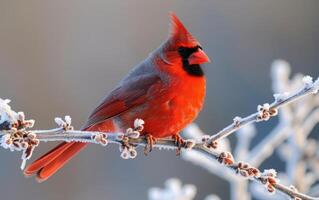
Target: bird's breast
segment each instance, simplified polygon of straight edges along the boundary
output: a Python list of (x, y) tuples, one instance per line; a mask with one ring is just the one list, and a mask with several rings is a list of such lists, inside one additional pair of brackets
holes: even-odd
[(166, 137), (179, 132), (195, 119), (202, 108), (204, 103), (206, 86), (206, 82), (204, 78), (196, 77), (189, 77), (182, 80), (173, 80), (169, 85), (166, 93), (157, 98), (152, 100), (148, 102), (144, 108), (148, 110), (144, 115), (146, 124), (145, 127), (145, 131), (150, 133), (156, 137)]

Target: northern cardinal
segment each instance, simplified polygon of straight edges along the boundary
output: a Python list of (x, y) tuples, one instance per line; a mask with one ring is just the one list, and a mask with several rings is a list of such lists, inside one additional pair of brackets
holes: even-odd
[[(181, 142), (181, 138), (178, 133), (188, 124), (194, 120), (203, 106), (205, 96), (206, 82), (204, 74), (200, 64), (209, 62), (209, 58), (204, 52), (198, 41), (190, 34), (182, 23), (175, 14), (171, 14), (171, 29), (169, 37), (159, 48), (154, 51), (142, 62), (133, 68), (131, 72), (106, 96), (98, 107), (92, 112), (82, 130), (111, 132), (124, 131), (128, 128), (133, 126), (134, 120), (138, 118), (145, 120), (144, 131), (140, 134), (147, 137), (150, 144), (157, 138), (171, 137), (177, 142)], [(53, 149), (49, 152), (38, 159), (27, 167), (23, 173), (27, 176), (37, 173), (37, 180), (42, 181), (46, 180), (56, 172), (83, 148), (87, 145), (86, 143), (72, 142), (68, 143), (64, 142)]]

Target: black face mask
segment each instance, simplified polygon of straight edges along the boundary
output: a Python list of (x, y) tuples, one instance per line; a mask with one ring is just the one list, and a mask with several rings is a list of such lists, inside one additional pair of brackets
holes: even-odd
[(194, 53), (198, 51), (198, 49), (203, 49), (199, 46), (196, 46), (191, 48), (187, 47), (180, 47), (178, 48), (178, 52), (182, 59), (183, 67), (183, 68), (189, 75), (193, 76), (197, 76), (199, 77), (204, 76), (204, 73), (200, 65), (198, 64), (189, 64), (188, 58)]

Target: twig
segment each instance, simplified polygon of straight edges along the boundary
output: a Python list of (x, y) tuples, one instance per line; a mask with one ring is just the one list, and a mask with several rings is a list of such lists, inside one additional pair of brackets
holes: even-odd
[[(53, 141), (81, 142), (100, 143), (92, 138), (102, 134), (106, 136), (108, 142), (123, 145), (123, 133), (115, 133), (93, 132), (89, 131), (65, 130), (58, 128), (58, 129), (35, 131), (33, 132), (37, 133), (37, 139), (44, 142)], [(182, 147), (187, 149), (188, 147), (196, 151), (200, 152), (213, 159), (217, 160), (233, 171), (242, 176), (266, 185), (265, 179), (268, 178), (258, 173), (256, 173), (251, 175), (243, 173), (238, 173), (238, 169), (240, 164), (235, 162), (230, 158), (230, 160), (224, 160), (222, 155), (226, 152), (220, 152), (212, 148), (208, 148), (200, 142), (196, 144), (189, 140), (189, 146)], [(296, 197), (301, 198), (305, 200), (318, 200), (319, 198), (311, 197), (304, 194), (298, 192), (277, 182), (273, 182), (271, 186), (280, 191), (291, 197)], [(170, 139), (159, 139), (154, 146), (155, 148), (164, 149), (170, 149), (174, 150), (178, 149), (174, 141)], [(140, 146), (145, 147), (147, 144), (146, 140), (142, 137), (137, 138), (128, 138), (128, 144), (135, 146)], [(256, 169), (253, 167), (249, 167), (249, 169)]]
[(319, 78), (313, 83), (311, 77), (307, 76), (303, 79), (305, 86), (301, 90), (290, 95), (282, 94), (274, 94), (275, 99), (273, 103), (269, 105), (270, 104), (265, 104), (262, 106), (258, 106), (258, 112), (252, 114), (246, 117), (242, 118), (238, 117), (234, 118), (234, 122), (223, 129), (216, 134), (212, 136), (209, 141), (211, 143), (222, 139), (226, 137), (235, 132), (244, 126), (255, 122), (266, 121), (272, 117), (276, 115), (279, 108), (285, 105), (293, 102), (307, 95), (317, 93), (319, 88)]

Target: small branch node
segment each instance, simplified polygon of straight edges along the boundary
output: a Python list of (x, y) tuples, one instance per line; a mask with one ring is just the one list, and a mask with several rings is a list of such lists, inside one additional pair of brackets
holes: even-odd
[(103, 145), (101, 146), (106, 146), (108, 145), (107, 134), (103, 133), (98, 133), (94, 135), (93, 134), (91, 138), (97, 143)]
[(241, 175), (242, 176), (247, 178), (251, 178), (256, 177), (260, 175), (260, 171), (256, 168), (251, 166), (247, 163), (242, 162), (238, 162), (237, 166), (236, 173)]
[(235, 127), (239, 127), (242, 122), (242, 118), (238, 116), (237, 116), (233, 119), (233, 123)]
[(258, 113), (256, 121), (258, 122), (263, 121), (267, 121), (272, 117), (277, 115), (278, 113), (278, 109), (276, 108), (271, 107), (270, 104), (266, 103), (262, 105), (258, 105), (257, 109)]
[(130, 140), (132, 139), (136, 139), (140, 138), (140, 133), (143, 131), (145, 122), (141, 119), (135, 119), (134, 124), (134, 128), (129, 128), (127, 129), (125, 134), (119, 134), (117, 137), (120, 142), (120, 147), (121, 157), (124, 159), (132, 159), (136, 157), (137, 156), (136, 145), (130, 144)]
[(270, 193), (274, 193), (276, 190), (275, 185), (276, 187), (276, 185), (279, 181), (280, 180), (276, 179), (277, 173), (274, 169), (266, 169), (260, 176), (259, 178), (262, 184), (264, 184), (266, 188)]
[(196, 141), (192, 139), (188, 139), (184, 141), (184, 147), (186, 150), (190, 150), (194, 148), (193, 147), (196, 145)]
[(134, 128), (135, 130), (140, 132), (143, 131), (145, 122), (143, 121), (145, 120), (140, 119), (136, 118), (138, 119), (135, 119), (134, 124)]
[(63, 128), (64, 131), (69, 131), (74, 129), (73, 125), (72, 127), (71, 124), (72, 121), (70, 116), (66, 115), (64, 118), (64, 121), (62, 118), (58, 117), (55, 118), (55, 121), (58, 126), (62, 128)]
[(211, 140), (210, 142), (211, 136), (207, 135), (203, 135), (201, 138), (201, 140), (204, 146), (208, 147), (209, 148), (217, 149), (218, 147), (218, 143), (219, 145), (218, 141), (214, 140)]
[(17, 115), (17, 122), (13, 124), (14, 128), (21, 129), (32, 128), (34, 126), (35, 122), (36, 121), (32, 119), (28, 120), (25, 119), (25, 115), (24, 112), (18, 112)]
[(234, 162), (235, 162), (233, 157), (231, 153), (229, 152), (221, 152), (218, 158), (218, 160), (221, 164), (230, 165), (234, 164)]
[(130, 145), (130, 146), (123, 144), (124, 145), (120, 145), (121, 158), (122, 157), (124, 159), (133, 159), (137, 156), (137, 152), (134, 146)]

